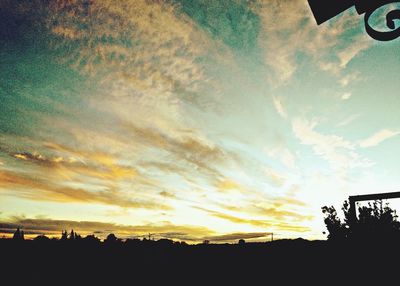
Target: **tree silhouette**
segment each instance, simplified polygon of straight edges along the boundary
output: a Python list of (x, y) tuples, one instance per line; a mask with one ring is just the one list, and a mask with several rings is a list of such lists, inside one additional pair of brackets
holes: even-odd
[(114, 243), (118, 240), (116, 236), (112, 233), (108, 235), (104, 241), (104, 242), (109, 244)]
[(92, 235), (88, 235), (84, 238), (82, 240), (86, 242), (95, 244), (100, 243), (100, 239), (95, 236), (96, 235), (90, 234)]
[(34, 238), (34, 242), (35, 241), (43, 242), (44, 243), (49, 241), (50, 239), (50, 238), (43, 234), (39, 235)]
[(18, 229), (14, 232), (13, 236), (13, 240), (19, 241), (24, 240), (24, 232), (19, 229), (21, 228), (16, 228)]
[(400, 237), (400, 223), (397, 219), (396, 211), (391, 208), (388, 203), (384, 203), (380, 200), (375, 201), (364, 206), (358, 207), (358, 214), (356, 221), (352, 221), (349, 202), (346, 200), (343, 204), (342, 209), (344, 216), (343, 222), (338, 216), (336, 209), (332, 206), (329, 207), (325, 206), (321, 208), (324, 215), (324, 221), (328, 231), (328, 239), (334, 241), (340, 241), (348, 239), (366, 240), (388, 240)]
[(64, 230), (63, 232), (62, 230), (61, 241), (66, 241), (68, 238), (68, 234), (66, 230)]
[(75, 233), (72, 228), (69, 238), (71, 240), (75, 240)]
[(339, 217), (338, 217), (336, 209), (332, 206), (329, 207), (326, 206), (322, 207), (322, 213), (325, 215), (324, 222), (329, 233), (328, 235), (328, 239), (336, 241), (341, 240), (348, 238), (349, 231), (349, 227), (346, 223), (342, 223)]

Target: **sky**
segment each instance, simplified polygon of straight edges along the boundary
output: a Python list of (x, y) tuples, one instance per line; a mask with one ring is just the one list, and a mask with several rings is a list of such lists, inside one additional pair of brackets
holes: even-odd
[(326, 239), (321, 206), (332, 205), (339, 209), (349, 195), (396, 191), (398, 187), (400, 149), (399, 80), (400, 65), (399, 40), (378, 43), (365, 33), (363, 18), (352, 8), (318, 27), (306, 0), (201, 0), (197, 1), (129, 0), (122, 1), (100, 0), (0, 0), (0, 231), (6, 235), (20, 225), (28, 235), (42, 234), (59, 236), (62, 229), (73, 229), (83, 234), (93, 233), (101, 237), (111, 232), (120, 237), (141, 237), (151, 232), (155, 237), (196, 242), (206, 239), (216, 242), (246, 240), (267, 241), (274, 232), (274, 238)]

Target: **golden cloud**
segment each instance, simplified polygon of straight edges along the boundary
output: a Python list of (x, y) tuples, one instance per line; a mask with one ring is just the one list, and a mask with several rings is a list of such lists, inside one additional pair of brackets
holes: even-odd
[(163, 210), (171, 210), (170, 206), (159, 204), (157, 202), (145, 200), (134, 200), (121, 194), (117, 189), (111, 188), (103, 188), (99, 190), (93, 191), (86, 190), (82, 188), (73, 188), (47, 180), (34, 177), (24, 174), (11, 171), (0, 170), (0, 191), (6, 194), (19, 197), (28, 198), (32, 200), (41, 200), (61, 202), (97, 203), (110, 205), (114, 205), (122, 207), (141, 208)]
[[(208, 213), (215, 217), (229, 221), (236, 224), (245, 224), (263, 228), (270, 230), (288, 231), (301, 232), (308, 230), (310, 228), (299, 225), (297, 223), (309, 220), (313, 217), (309, 216), (305, 216), (294, 212), (277, 210), (273, 208), (266, 209), (252, 206), (248, 208), (237, 209), (231, 208), (229, 210), (241, 211), (242, 214), (250, 215), (252, 214), (260, 216), (260, 215), (267, 216), (269, 220), (261, 219), (249, 219), (236, 216), (216, 211), (194, 206), (194, 208), (201, 210)], [(286, 221), (288, 222), (281, 222)]]

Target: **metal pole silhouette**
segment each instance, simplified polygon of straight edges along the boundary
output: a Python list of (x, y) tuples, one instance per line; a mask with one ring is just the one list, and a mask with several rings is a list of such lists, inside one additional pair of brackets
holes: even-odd
[(371, 194), (361, 195), (349, 196), (349, 202), (350, 206), (349, 209), (351, 221), (351, 223), (356, 223), (357, 221), (356, 210), (355, 203), (359, 201), (380, 200), (387, 199), (400, 198), (400, 192), (387, 192), (389, 193), (385, 193)]

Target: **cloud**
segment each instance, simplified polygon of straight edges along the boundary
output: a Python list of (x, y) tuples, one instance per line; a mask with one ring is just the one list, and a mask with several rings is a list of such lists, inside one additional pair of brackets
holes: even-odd
[(348, 117), (344, 119), (336, 125), (339, 127), (346, 126), (351, 123), (355, 120), (361, 116), (361, 114), (353, 114)]
[(170, 206), (164, 205), (151, 200), (139, 199), (136, 200), (126, 196), (113, 187), (98, 187), (93, 190), (89, 190), (82, 188), (75, 188), (64, 185), (64, 184), (51, 181), (41, 178), (12, 171), (0, 170), (0, 191), (4, 194), (41, 201), (52, 201), (64, 203), (70, 202), (89, 203), (97, 203), (132, 208), (140, 208), (162, 210), (171, 210)]
[[(97, 152), (92, 152), (74, 151), (66, 147), (50, 143), (44, 145), (53, 150), (60, 150), (69, 155), (65, 156), (61, 156), (58, 154), (47, 156), (41, 154), (37, 152), (33, 153), (28, 152), (16, 153), (11, 154), (13, 157), (24, 161), (28, 161), (42, 167), (48, 167), (47, 171), (51, 173), (59, 173), (66, 178), (70, 178), (77, 175), (107, 180), (117, 180), (119, 179), (136, 177), (139, 173), (133, 167), (123, 166), (116, 163), (116, 158), (109, 154)], [(79, 157), (77, 158), (71, 156), (71, 155)]]
[[(297, 70), (298, 64), (296, 58), (300, 53), (309, 56), (314, 64), (321, 69), (337, 74), (346, 67), (351, 60), (371, 45), (372, 41), (364, 34), (360, 35), (357, 31), (359, 27), (357, 18), (351, 15), (349, 11), (343, 13), (330, 22), (320, 26), (316, 24), (311, 11), (309, 8), (307, 1), (293, 0), (261, 0), (253, 7), (260, 16), (263, 27), (263, 33), (260, 33), (259, 42), (264, 51), (264, 56), (265, 62), (273, 71), (270, 83), (274, 86), (279, 86), (288, 82)], [(348, 34), (344, 35), (347, 31), (355, 31), (354, 35), (350, 36), (351, 41)]]
[[(307, 205), (303, 202), (290, 197), (277, 197), (277, 198), (265, 200), (250, 200), (241, 204), (240, 206), (224, 204), (218, 204), (221, 208), (230, 212), (243, 213), (249, 216), (268, 218), (271, 224), (275, 224), (275, 222), (282, 221), (299, 222), (306, 221), (312, 219), (312, 216), (303, 214), (304, 209), (300, 210), (296, 207), (304, 207)], [(212, 214), (212, 215), (219, 214), (219, 212), (212, 211), (205, 209), (201, 209), (203, 210)]]
[(271, 182), (274, 186), (278, 187), (282, 187), (286, 181), (287, 180), (286, 177), (276, 171), (271, 168), (265, 168), (265, 172), (266, 176), (267, 177), (269, 182)]
[(217, 242), (224, 242), (235, 241), (241, 239), (253, 239), (264, 238), (269, 237), (269, 233), (261, 232), (256, 232), (252, 233), (233, 233), (221, 235), (212, 236), (204, 237), (204, 240), (207, 240)]
[(342, 77), (339, 81), (340, 85), (343, 87), (345, 87), (349, 85), (349, 84), (354, 82), (358, 80), (360, 76), (360, 73), (358, 72), (353, 72), (351, 73), (346, 75)]
[(290, 169), (292, 169), (296, 168), (296, 158), (294, 154), (287, 148), (283, 147), (276, 147), (278, 148), (266, 149), (266, 154), (270, 157), (275, 158), (280, 160), (282, 164)]
[(217, 190), (221, 192), (228, 192), (234, 190), (244, 191), (243, 187), (240, 184), (233, 180), (229, 179), (225, 179), (223, 180), (219, 180), (216, 185)]
[(371, 162), (369, 160), (362, 157), (353, 150), (355, 150), (356, 144), (346, 140), (340, 136), (320, 133), (315, 130), (317, 123), (316, 121), (310, 121), (300, 118), (295, 118), (292, 122), (292, 129), (295, 136), (299, 139), (302, 144), (312, 146), (314, 153), (329, 162), (332, 168), (336, 170), (345, 170), (360, 167), (367, 167), (371, 166)]
[(311, 230), (310, 227), (305, 226), (282, 223), (279, 223), (275, 226), (279, 229), (285, 230), (289, 232), (301, 232), (299, 233), (309, 232)]
[(131, 123), (124, 123), (124, 128), (129, 131), (132, 137), (139, 141), (148, 148), (149, 147), (159, 148), (173, 156), (174, 158), (185, 162), (199, 171), (208, 174), (214, 175), (218, 173), (212, 166), (217, 163), (222, 164), (226, 158), (224, 150), (214, 143), (206, 140), (206, 139), (188, 135), (175, 138), (156, 129), (146, 128), (137, 126)]
[(294, 205), (293, 204), (293, 201), (287, 200), (282, 200), (279, 204), (280, 207), (265, 207), (260, 204), (256, 204), (251, 207), (250, 208), (249, 213), (253, 213), (258, 215), (262, 215), (266, 217), (275, 219), (276, 222), (289, 221), (293, 222), (294, 221), (301, 222), (309, 220), (313, 218), (312, 216), (306, 215), (301, 214), (301, 212), (290, 211), (286, 210), (281, 206), (286, 207), (290, 204)]
[(95, 76), (101, 76), (103, 83), (115, 90), (119, 90), (118, 95), (174, 98), (175, 94), (196, 92), (201, 85), (209, 80), (204, 73), (204, 68), (198, 61), (199, 57), (207, 56), (204, 51), (211, 52), (214, 46), (210, 45), (209, 35), (197, 27), (191, 18), (180, 12), (178, 5), (168, 1), (127, 0), (120, 4), (109, 0), (94, 1), (85, 6), (85, 1), (58, 1), (49, 6), (51, 18), (47, 19), (48, 27), (55, 37), (54, 44), (61, 52), (69, 50), (65, 56), (70, 65), (82, 72)]
[(278, 97), (274, 96), (272, 98), (274, 106), (276, 110), (281, 117), (285, 119), (287, 118), (287, 114), (286, 111), (285, 111), (281, 101)]
[(286, 223), (282, 222), (274, 223), (270, 221), (266, 220), (245, 219), (229, 215), (221, 213), (214, 213), (213, 216), (238, 224), (246, 224), (258, 227), (264, 228), (275, 231), (276, 230), (286, 231), (305, 232), (310, 230), (310, 228), (304, 226), (298, 225), (291, 223)]
[(231, 211), (241, 211), (242, 216), (244, 212), (247, 216), (252, 215), (256, 217), (262, 217), (268, 219), (252, 219), (244, 218), (234, 215), (229, 214), (224, 212), (216, 211), (200, 207), (194, 207), (207, 213), (213, 216), (239, 225), (244, 224), (266, 229), (270, 231), (286, 231), (297, 228), (303, 231), (308, 228), (297, 224), (312, 219), (312, 216), (308, 216), (285, 210), (281, 210), (274, 207), (264, 207), (257, 204), (245, 205), (243, 208), (238, 208), (227, 206), (222, 206), (222, 207)]
[(226, 220), (236, 224), (248, 224), (254, 226), (266, 228), (274, 225), (270, 222), (266, 220), (262, 220), (246, 219), (234, 216), (227, 214), (216, 212), (211, 212), (212, 215), (218, 218)]
[[(203, 136), (189, 129), (176, 132), (145, 125), (140, 127), (134, 124), (124, 122), (118, 126), (118, 130), (104, 132), (84, 126), (78, 127), (68, 123), (59, 126), (57, 121), (52, 124), (66, 136), (57, 139), (58, 143), (32, 139), (32, 143), (24, 147), (31, 151), (15, 152), (11, 139), (6, 142), (6, 151), (11, 157), (12, 163), (18, 167), (18, 172), (9, 170), (2, 172), (1, 176), (8, 179), (1, 183), (2, 194), (38, 201), (73, 202), (88, 204), (96, 204), (113, 205), (125, 208), (141, 208), (151, 210), (172, 210), (171, 200), (180, 200), (178, 196), (173, 197), (171, 190), (176, 191), (176, 184), (180, 184), (180, 188), (186, 189), (189, 184), (196, 185), (196, 180), (201, 181), (206, 178), (213, 182), (221, 177), (216, 167), (224, 164), (226, 157), (225, 152), (217, 145)], [(18, 146), (16, 150), (21, 150), (23, 146)], [(170, 194), (168, 201), (164, 199)]]
[[(275, 198), (273, 203), (275, 207), (279, 207), (287, 205), (301, 206), (306, 206), (306, 204), (304, 201), (291, 197), (287, 196), (289, 197), (279, 197)], [(294, 186), (294, 191), (296, 191), (296, 189)], [(292, 186), (292, 190), (293, 192), (293, 188)]]
[(160, 194), (162, 196), (166, 198), (175, 199), (177, 198), (175, 194), (165, 191), (161, 191)]
[(304, 214), (305, 208), (299, 210), (299, 208), (294, 208), (294, 206), (301, 207), (307, 206), (304, 202), (298, 201), (299, 202), (294, 202), (289, 199), (280, 198), (276, 200), (271, 200), (265, 203), (257, 202), (251, 202), (240, 208), (234, 207), (225, 207), (231, 211), (244, 212), (248, 215), (252, 216), (268, 218), (271, 222), (273, 224), (284, 221), (293, 223), (294, 222), (302, 222), (310, 220), (314, 217), (313, 216)]
[(377, 132), (368, 138), (359, 142), (360, 147), (364, 148), (373, 147), (378, 145), (384, 141), (391, 138), (396, 136), (400, 134), (400, 131), (395, 131), (388, 129), (384, 129)]
[(66, 158), (64, 158), (60, 156), (54, 156), (50, 158), (48, 158), (41, 154), (37, 152), (32, 153), (28, 152), (24, 152), (20, 153), (14, 153), (10, 154), (15, 158), (27, 161), (31, 161), (32, 162), (40, 165), (55, 166), (58, 164), (63, 163), (75, 163), (76, 159), (72, 157)]
[(341, 68), (345, 68), (348, 64), (349, 62), (363, 51), (370, 47), (371, 43), (371, 41), (363, 35), (362, 36), (358, 36), (355, 40), (350, 46), (343, 50), (338, 53), (339, 63), (340, 61), (339, 67)]
[(352, 93), (350, 92), (346, 92), (342, 94), (341, 99), (342, 100), (348, 100), (352, 95)]

